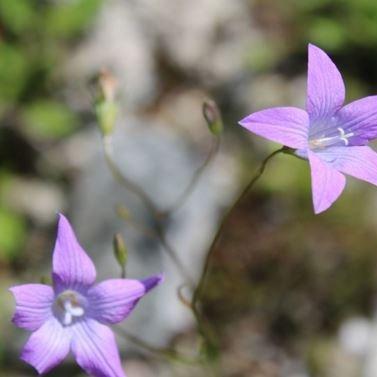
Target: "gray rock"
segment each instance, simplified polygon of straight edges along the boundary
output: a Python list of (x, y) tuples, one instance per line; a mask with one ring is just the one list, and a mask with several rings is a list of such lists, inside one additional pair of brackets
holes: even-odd
[[(160, 272), (165, 274), (166, 281), (143, 300), (136, 311), (124, 324), (130, 331), (156, 344), (163, 344), (174, 335), (192, 324), (192, 317), (190, 311), (177, 299), (177, 289), (185, 281), (161, 246), (157, 241), (137, 232), (116, 216), (114, 209), (118, 204), (124, 204), (140, 223), (150, 226), (153, 220), (137, 197), (123, 188), (113, 180), (105, 164), (99, 145), (97, 132), (85, 132), (85, 140), (91, 140), (96, 147), (88, 165), (84, 167), (74, 190), (70, 213), (79, 238), (98, 266), (100, 278), (119, 276), (119, 269), (114, 260), (111, 247), (113, 234), (119, 230), (124, 236), (129, 248), (129, 263), (127, 269), (130, 278), (140, 278)], [(128, 116), (125, 127), (119, 127), (114, 137), (116, 161), (127, 176), (140, 184), (160, 208), (167, 208), (188, 184), (193, 172), (205, 156), (176, 134), (160, 125), (139, 119), (130, 119)], [(174, 214), (167, 227), (167, 237), (176, 250), (191, 276), (197, 279), (201, 270), (203, 257), (218, 223), (220, 211), (233, 197), (235, 190), (236, 169), (231, 159), (221, 154), (201, 180), (185, 205)]]

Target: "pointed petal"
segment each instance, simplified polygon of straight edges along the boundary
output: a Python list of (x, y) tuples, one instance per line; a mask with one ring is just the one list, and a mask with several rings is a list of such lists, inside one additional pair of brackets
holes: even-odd
[(346, 133), (353, 132), (355, 136), (350, 138), (350, 144), (359, 145), (367, 144), (368, 141), (377, 138), (377, 96), (369, 96), (350, 103), (342, 108), (336, 115), (338, 126), (342, 128)]
[(164, 275), (162, 274), (157, 274), (159, 275), (154, 275), (149, 277), (142, 280), (141, 281), (144, 286), (146, 290), (146, 294), (148, 292), (156, 286), (163, 282), (164, 280)]
[(72, 351), (78, 364), (90, 375), (97, 377), (126, 377), (122, 367), (118, 350), (113, 333), (107, 326), (103, 325), (92, 319), (87, 319), (78, 323), (72, 327), (73, 332)]
[(22, 352), (21, 359), (31, 365), (41, 374), (46, 373), (61, 362), (68, 354), (70, 347), (71, 336), (69, 330), (63, 328), (59, 322), (53, 317), (46, 322), (36, 331), (31, 335)]
[(339, 172), (324, 161), (313, 152), (308, 150), (308, 156), (311, 169), (312, 190), (314, 210), (316, 214), (324, 211), (327, 209), (335, 202), (342, 192), (345, 186), (345, 177)]
[(162, 279), (161, 275), (154, 276), (142, 281), (127, 279), (111, 279), (100, 283), (88, 291), (88, 299), (90, 303), (90, 307), (95, 309), (88, 314), (102, 323), (118, 323), (127, 317), (140, 299), (143, 296), (151, 289), (160, 283)]
[(89, 257), (80, 245), (77, 240), (73, 230), (69, 222), (64, 216), (59, 214), (58, 232), (53, 255), (53, 276), (55, 288), (58, 293), (65, 289), (75, 289), (79, 290), (88, 287), (94, 283), (96, 276), (96, 271), (93, 263)]
[(340, 109), (344, 102), (345, 96), (345, 89), (343, 80), (340, 73), (335, 65), (326, 53), (319, 48), (309, 43), (308, 50), (308, 76), (307, 99), (307, 109), (311, 122), (313, 122), (328, 118), (335, 114), (336, 111)]
[(364, 181), (377, 185), (377, 153), (367, 146), (353, 146), (349, 147), (335, 147), (329, 148), (324, 151), (319, 153), (322, 159), (327, 161), (334, 169)]
[(52, 314), (51, 308), (54, 300), (54, 294), (53, 290), (50, 286), (39, 284), (26, 284), (9, 288), (14, 297), (16, 302), (16, 309), (12, 321), (18, 327), (32, 331), (37, 330)]
[(267, 139), (295, 149), (306, 148), (307, 144), (309, 121), (308, 115), (304, 110), (292, 107), (279, 107), (275, 108), (272, 108), (253, 113), (240, 121), (239, 124), (254, 133)]

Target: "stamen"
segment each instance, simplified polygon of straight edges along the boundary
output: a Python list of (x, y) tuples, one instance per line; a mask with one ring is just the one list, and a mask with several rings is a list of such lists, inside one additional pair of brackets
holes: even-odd
[(339, 127), (337, 129), (339, 133), (339, 135), (332, 136), (328, 137), (320, 137), (313, 139), (312, 138), (309, 142), (311, 148), (316, 149), (321, 148), (325, 148), (330, 146), (334, 146), (340, 142), (340, 141), (344, 143), (345, 147), (349, 145), (349, 138), (354, 136), (354, 132), (350, 132), (346, 134), (343, 128)]
[(337, 128), (340, 133), (340, 139), (344, 142), (345, 146), (348, 146), (349, 142), (348, 137), (351, 137), (355, 135), (353, 134), (355, 133), (351, 132), (347, 134), (345, 134), (345, 130), (344, 132), (343, 128), (339, 127)]
[(57, 298), (56, 303), (56, 309), (55, 313), (63, 324), (63, 325), (67, 326), (71, 325), (75, 318), (83, 316), (85, 313), (85, 299), (78, 293), (71, 291), (65, 291)]
[(72, 318), (73, 320), (72, 314), (68, 312), (66, 312), (64, 313), (63, 324), (66, 326), (70, 325), (72, 322)]

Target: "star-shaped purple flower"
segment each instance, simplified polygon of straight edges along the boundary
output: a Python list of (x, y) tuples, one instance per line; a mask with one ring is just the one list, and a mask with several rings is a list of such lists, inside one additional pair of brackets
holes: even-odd
[(280, 107), (263, 110), (252, 114), (240, 121), (241, 125), (256, 134), (294, 149), (297, 155), (309, 160), (311, 171), (313, 201), (315, 213), (319, 213), (329, 208), (342, 192), (345, 186), (345, 177), (343, 173), (371, 183), (377, 186), (377, 154), (366, 145), (371, 140), (377, 138), (377, 96), (366, 97), (343, 106), (345, 95), (345, 87), (340, 73), (335, 65), (324, 51), (313, 45), (309, 44), (308, 49), (308, 79), (306, 111), (293, 107)]
[(153, 276), (142, 281), (127, 279), (115, 279), (107, 280), (95, 285), (96, 271), (94, 264), (79, 244), (68, 220), (61, 214), (59, 220), (57, 237), (53, 254), (53, 287), (41, 284), (27, 284), (9, 288), (16, 300), (16, 311), (12, 320), (16, 326), (33, 332), (22, 351), (21, 359), (30, 364), (41, 374), (46, 373), (61, 362), (71, 350), (78, 364), (90, 375), (98, 377), (125, 377), (118, 350), (113, 333), (106, 325), (120, 322), (128, 316), (142, 296), (162, 281), (162, 275)]

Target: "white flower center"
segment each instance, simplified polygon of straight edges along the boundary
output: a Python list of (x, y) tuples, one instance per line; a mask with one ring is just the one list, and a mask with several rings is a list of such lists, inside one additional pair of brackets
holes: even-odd
[(85, 311), (86, 301), (82, 295), (75, 291), (67, 290), (60, 294), (57, 298), (55, 302), (54, 308), (55, 314), (64, 326), (68, 326), (72, 324), (74, 320), (85, 315)]
[(348, 146), (349, 144), (349, 138), (354, 136), (354, 132), (345, 133), (344, 129), (340, 127), (337, 128), (338, 133), (333, 136), (327, 136), (323, 135), (319, 137), (317, 136), (310, 138), (309, 139), (309, 145), (311, 149), (320, 149), (341, 144), (341, 145)]

